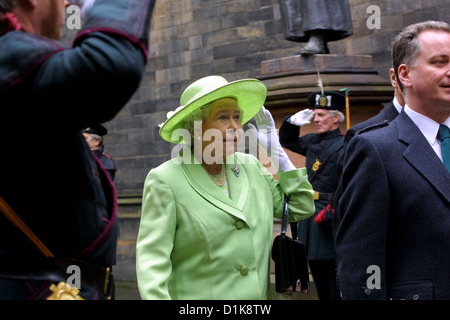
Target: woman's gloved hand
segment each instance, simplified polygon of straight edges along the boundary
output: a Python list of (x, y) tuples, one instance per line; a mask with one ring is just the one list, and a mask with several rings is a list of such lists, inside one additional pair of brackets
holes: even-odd
[(251, 131), (251, 134), (258, 144), (266, 153), (270, 158), (273, 166), (279, 173), (296, 169), (279, 142), (278, 133), (271, 113), (263, 106), (262, 108), (254, 118), (256, 122), (257, 128), (250, 123), (248, 125)]
[(288, 120), (291, 124), (293, 124), (297, 126), (302, 126), (310, 123), (314, 116), (314, 111), (311, 109), (305, 109), (303, 110), (298, 112), (291, 116)]

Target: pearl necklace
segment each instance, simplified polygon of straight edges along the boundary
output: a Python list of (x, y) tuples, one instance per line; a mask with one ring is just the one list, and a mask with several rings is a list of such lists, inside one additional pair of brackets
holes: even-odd
[(225, 171), (225, 166), (223, 163), (219, 178), (215, 178), (214, 176), (210, 174), (202, 164), (202, 166), (211, 179), (218, 187), (222, 187), (225, 183), (226, 178)]

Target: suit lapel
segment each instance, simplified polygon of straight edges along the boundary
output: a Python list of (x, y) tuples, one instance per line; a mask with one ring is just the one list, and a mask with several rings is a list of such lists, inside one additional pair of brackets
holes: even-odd
[[(230, 195), (232, 197), (229, 197), (221, 190), (214, 183), (200, 164), (195, 164), (192, 160), (191, 164), (181, 163), (181, 167), (184, 174), (189, 183), (197, 193), (214, 206), (215, 206), (228, 213), (235, 216), (240, 219), (247, 221), (241, 211), (245, 202), (243, 188), (240, 184), (244, 181), (248, 184), (248, 180), (241, 175), (245, 174), (242, 169), (239, 176), (237, 178), (231, 170), (232, 165), (226, 165), (226, 172)], [(238, 183), (236, 183), (236, 179), (240, 179)], [(249, 192), (245, 192), (245, 199), (247, 194)]]
[(445, 168), (443, 164), (419, 129), (407, 115), (405, 112), (403, 112), (398, 116), (399, 120), (396, 121), (399, 132), (399, 140), (407, 144), (408, 146), (403, 155), (407, 161), (431, 183), (438, 191), (444, 197), (450, 202), (450, 194), (449, 181), (450, 173)]

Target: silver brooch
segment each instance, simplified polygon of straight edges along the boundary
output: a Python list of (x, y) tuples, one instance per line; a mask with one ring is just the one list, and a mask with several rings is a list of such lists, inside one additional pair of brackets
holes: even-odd
[(233, 171), (233, 172), (236, 176), (237, 177), (239, 176), (240, 172), (240, 170), (238, 166), (236, 165), (234, 165), (231, 170)]

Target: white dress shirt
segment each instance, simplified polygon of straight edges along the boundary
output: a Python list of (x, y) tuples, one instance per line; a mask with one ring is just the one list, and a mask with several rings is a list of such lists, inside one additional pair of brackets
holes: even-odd
[[(443, 161), (441, 149), (440, 141), (438, 137), (438, 133), (440, 125), (439, 123), (413, 110), (406, 104), (404, 110), (406, 113), (416, 125), (425, 137), (441, 161)], [(450, 127), (450, 117), (443, 123), (449, 127)]]

